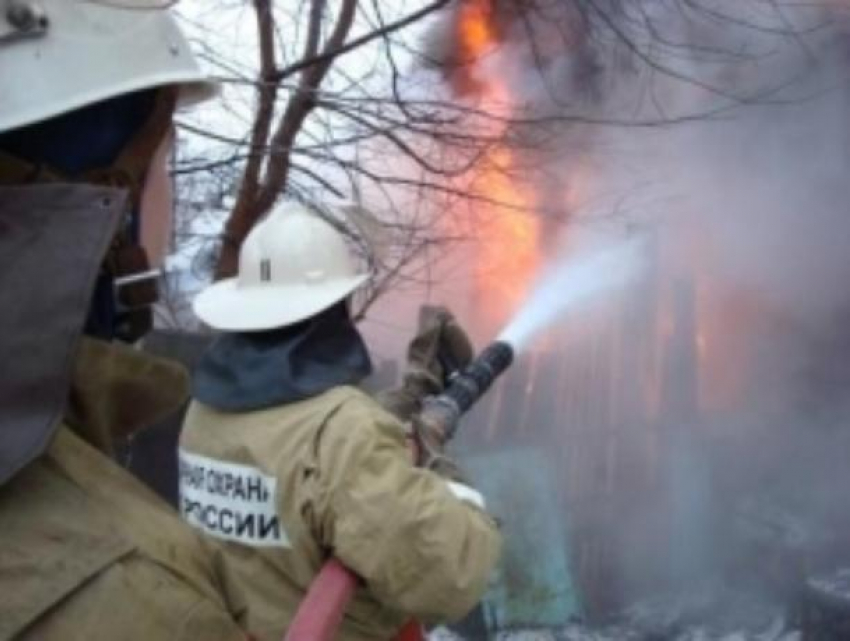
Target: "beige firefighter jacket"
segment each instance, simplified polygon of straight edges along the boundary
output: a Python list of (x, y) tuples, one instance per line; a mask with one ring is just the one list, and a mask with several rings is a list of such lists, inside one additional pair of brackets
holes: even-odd
[(245, 635), (233, 620), (245, 612), (235, 599), (236, 589), (225, 589), (226, 576), (216, 551), (187, 528), (173, 510), (101, 451), (116, 435), (163, 416), (180, 404), (187, 386), (184, 373), (170, 364), (131, 349), (85, 340), (78, 360), (69, 411), (46, 453), (27, 466), (0, 489), (0, 639), (81, 641), (112, 639), (125, 641), (194, 640), (244, 641)]
[(354, 387), (340, 386), (313, 398), (269, 409), (237, 414), (220, 412), (197, 402), (191, 404), (180, 440), (181, 511), (186, 519), (214, 539), (225, 541), (225, 554), (248, 601), (248, 630), (260, 640), (280, 639), (311, 582), (326, 559), (334, 555), (364, 580), (346, 611), (338, 640), (389, 640), (412, 615), (426, 622), (460, 618), (473, 608), (483, 593), (500, 550), (500, 536), (492, 517), (468, 501), (459, 499), (448, 482), (431, 472), (413, 467), (402, 425), (365, 394)]

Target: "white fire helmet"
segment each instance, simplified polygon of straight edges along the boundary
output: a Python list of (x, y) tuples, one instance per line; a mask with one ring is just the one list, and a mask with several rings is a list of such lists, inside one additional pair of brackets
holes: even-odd
[(164, 85), (180, 86), (180, 104), (192, 104), (215, 94), (216, 87), (201, 71), (187, 43), (167, 9), (173, 2), (166, 0), (0, 0), (0, 132), (18, 128), (123, 94)]
[(194, 311), (201, 320), (213, 328), (226, 331), (257, 331), (283, 327), (302, 321), (345, 299), (369, 278), (369, 273), (358, 271), (342, 234), (331, 225), (299, 204), (285, 203), (280, 205), (265, 219), (254, 227), (244, 242), (240, 252), (238, 276), (215, 283), (202, 292), (194, 301)]

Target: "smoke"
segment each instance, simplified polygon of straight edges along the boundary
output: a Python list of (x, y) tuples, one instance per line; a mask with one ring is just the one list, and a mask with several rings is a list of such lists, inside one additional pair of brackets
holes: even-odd
[[(801, 554), (810, 569), (850, 561), (850, 543), (840, 533), (850, 520), (841, 489), (850, 482), (845, 463), (850, 447), (850, 403), (845, 399), (850, 377), (850, 37), (847, 10), (839, 3), (790, 3), (753, 0), (597, 2), (524, 2), (525, 10), (495, 15), (503, 45), (476, 64), (475, 75), (506, 82), (529, 118), (549, 122), (544, 137), (536, 130), (515, 132), (540, 139), (538, 170), (529, 176), (549, 239), (544, 247), (553, 277), (543, 277), (529, 309), (505, 335), (522, 344), (557, 312), (591, 292), (586, 285), (598, 278), (633, 282), (632, 299), (609, 310), (613, 315), (626, 309), (607, 373), (580, 383), (605, 411), (565, 413), (531, 400), (521, 419), (535, 426), (541, 443), (588, 451), (615, 478), (606, 492), (593, 495), (617, 515), (606, 527), (616, 527), (610, 560), (623, 592), (631, 598), (652, 586), (712, 574), (746, 574), (774, 587), (801, 583), (806, 578), (799, 566), (778, 578), (765, 569), (767, 547), (784, 560)], [(618, 244), (637, 229), (653, 239), (640, 250), (651, 266), (642, 279), (625, 279)], [(579, 443), (588, 428), (602, 428), (622, 441), (617, 450)], [(568, 316), (561, 330), (549, 333), (545, 346), (572, 341)], [(580, 262), (590, 237), (600, 258)], [(568, 489), (565, 510), (576, 518), (575, 490)], [(580, 359), (591, 352), (556, 351), (559, 358)], [(599, 237), (612, 237), (611, 249), (599, 251)], [(450, 38), (434, 36), (432, 46), (445, 47)], [(562, 234), (552, 218), (571, 220)], [(451, 58), (451, 52), (434, 50), (434, 59)], [(606, 318), (597, 327), (619, 323)]]
[[(592, 186), (570, 214), (578, 220), (614, 210), (623, 223), (653, 228), (662, 237), (669, 269), (677, 268), (677, 262), (731, 288), (743, 291), (808, 329), (818, 328), (844, 309), (850, 297), (846, 285), (850, 257), (843, 244), (850, 222), (844, 207), (850, 193), (847, 177), (850, 135), (848, 127), (850, 48), (843, 12), (814, 6), (741, 1), (696, 3), (689, 11), (674, 2), (638, 2), (660, 36), (632, 26), (635, 15), (612, 7), (606, 18), (620, 27), (589, 23), (587, 40), (576, 51), (516, 73), (512, 82), (519, 93), (543, 115), (578, 112), (604, 124), (563, 126), (555, 154), (562, 159), (567, 185), (575, 166), (590, 166)], [(539, 60), (524, 45), (514, 45), (524, 56), (507, 46), (503, 55), (528, 61)], [(679, 44), (680, 54), (669, 51), (652, 52), (652, 37)], [(576, 58), (596, 60), (592, 76), (574, 74)], [(617, 123), (640, 122), (645, 127), (604, 126), (606, 118)], [(561, 208), (562, 193), (543, 206)], [(672, 125), (681, 118), (693, 122)], [(542, 23), (534, 29), (552, 30)]]

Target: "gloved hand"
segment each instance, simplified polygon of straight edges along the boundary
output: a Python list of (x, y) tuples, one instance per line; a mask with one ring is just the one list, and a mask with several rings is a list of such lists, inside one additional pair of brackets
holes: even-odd
[(409, 344), (407, 352), (407, 368), (399, 388), (383, 391), (376, 397), (383, 407), (402, 420), (410, 420), (420, 411), (422, 401), (426, 396), (438, 394), (443, 390), (451, 374), (466, 367), (473, 357), (473, 348), (467, 335), (447, 308), (440, 306), (423, 306), (420, 316), (418, 332)]
[(417, 466), (430, 470), (450, 480), (469, 485), (466, 478), (454, 460), (445, 453), (446, 437), (442, 430), (438, 427), (420, 419), (418, 415), (413, 417), (411, 424), (412, 432), (411, 436), (416, 446)]

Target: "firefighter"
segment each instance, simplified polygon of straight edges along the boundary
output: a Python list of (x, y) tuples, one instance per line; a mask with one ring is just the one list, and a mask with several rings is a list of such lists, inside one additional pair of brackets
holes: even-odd
[(117, 275), (148, 269), (140, 238), (155, 239), (154, 227), (165, 222), (170, 204), (158, 188), (167, 182), (165, 168), (175, 106), (206, 98), (216, 91), (200, 72), (181, 33), (159, 0), (86, 1), (78, 0), (0, 0), (0, 313), (0, 639), (116, 639), (129, 640), (178, 639), (237, 640), (246, 638), (236, 620), (245, 612), (232, 590), (225, 593), (221, 559), (176, 513), (111, 458), (114, 443), (178, 408), (188, 395), (188, 377), (178, 365), (148, 356), (131, 345), (150, 324), (149, 287), (114, 295)]
[[(321, 565), (333, 555), (360, 577), (363, 584), (346, 610), (337, 639), (388, 641), (412, 616), (430, 623), (458, 619), (472, 609), (482, 594), (499, 553), (501, 537), (478, 492), (457, 480), (414, 466), (402, 422), (356, 386), (370, 371), (370, 357), (349, 313), (348, 299), (369, 277), (357, 271), (341, 234), (330, 224), (297, 204), (283, 203), (251, 231), (241, 250), (237, 277), (212, 284), (195, 301), (194, 310), (203, 322), (223, 332), (202, 357), (193, 378), (193, 397), (179, 441), (182, 516), (213, 540), (222, 541), (238, 582), (246, 591), (249, 631), (262, 641), (281, 638)], [(412, 346), (416, 368), (409, 373), (401, 390), (389, 395), (398, 410), (410, 414), (420, 394), (439, 391), (448, 372), (440, 353), (462, 363), (472, 356), (464, 335), (447, 313), (433, 315)]]

